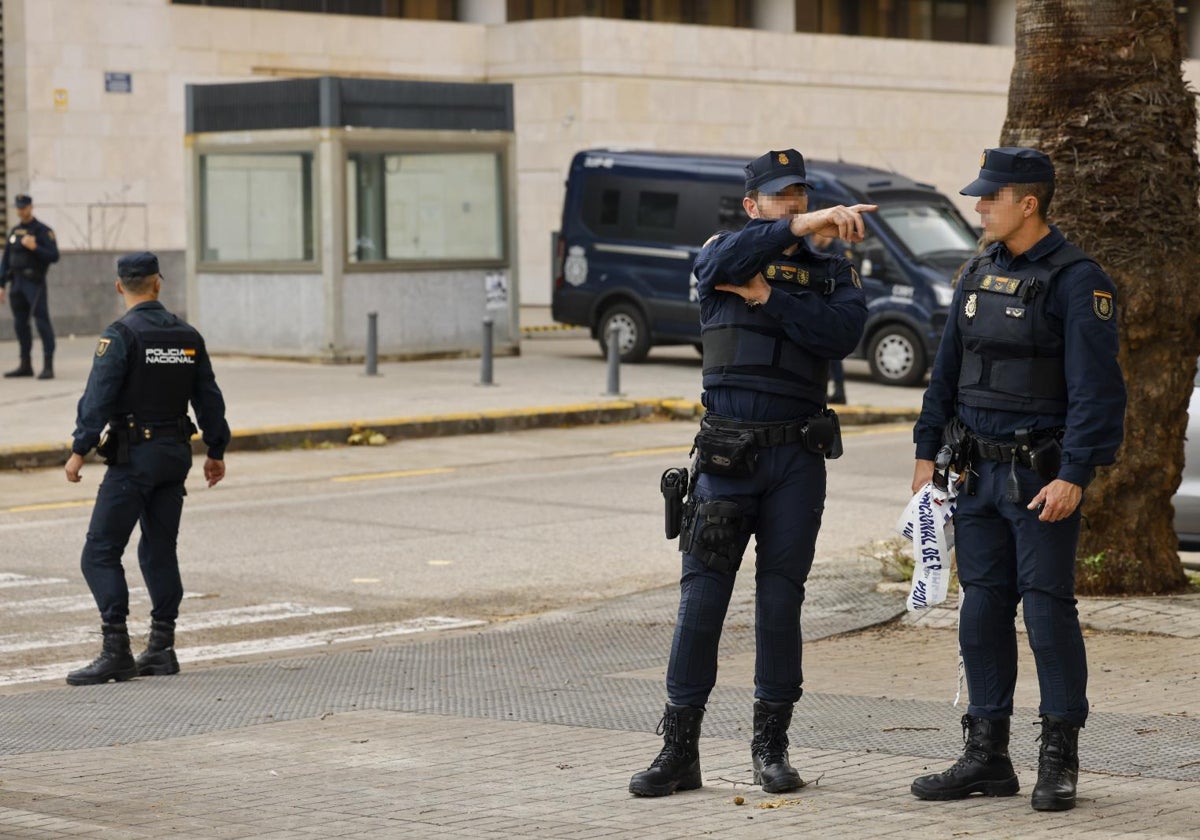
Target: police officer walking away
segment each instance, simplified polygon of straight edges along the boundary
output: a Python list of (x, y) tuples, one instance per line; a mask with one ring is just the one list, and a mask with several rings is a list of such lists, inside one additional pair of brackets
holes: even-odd
[[(175, 674), (180, 670), (174, 649), (174, 629), (183, 592), (175, 548), (192, 455), (189, 441), (196, 429), (187, 415), (190, 400), (208, 450), (203, 472), (209, 488), (224, 478), (224, 451), (230, 439), (222, 394), (216, 382), (202, 336), (158, 302), (162, 280), (156, 255), (142, 252), (118, 259), (116, 290), (125, 300), (127, 313), (102, 332), (85, 392), (79, 402), (72, 454), (65, 466), (67, 480), (78, 483), (85, 456), (95, 446), (109, 467), (99, 488), (81, 560), (82, 571), (100, 610), (104, 647), (93, 663), (66, 676), (70, 685), (83, 685), (126, 680), (139, 676)], [(150, 631), (146, 650), (133, 659), (126, 623), (129, 595), (121, 559), (134, 526), (141, 522), (138, 560), (152, 603)]]
[(48, 311), (46, 278), (49, 266), (60, 259), (54, 231), (34, 217), (32, 198), (20, 193), (14, 201), (20, 223), (10, 231), (0, 263), (0, 304), (8, 295), (14, 318), (14, 328), (19, 342), (20, 360), (18, 367), (4, 374), (6, 378), (33, 377), (31, 315), (36, 323), (43, 349), (44, 365), (38, 379), (50, 379), (54, 377), (53, 362), (55, 338)]
[(1104, 271), (1045, 220), (1054, 192), (1054, 168), (1048, 156), (1031, 148), (1006, 147), (985, 150), (978, 178), (960, 192), (975, 197), (986, 237), (993, 243), (967, 264), (957, 289), (914, 433), (916, 452), (913, 491), (931, 480), (942, 444), (965, 478), (958, 495), (955, 522), (958, 573), (963, 589), (959, 636), (971, 702), (962, 720), (966, 749), (950, 770), (915, 779), (910, 791), (921, 800), (951, 800), (971, 795), (1012, 796), (1020, 785), (1007, 752), (1017, 670), (1016, 608), (1021, 603), (1040, 685), (1040, 755), (1032, 808), (1045, 811), (1067, 810), (1075, 806), (1078, 769), (1077, 738), (1088, 716), (1086, 657), (1074, 595), (1075, 563), (1083, 495), (1098, 466), (1111, 464), (1122, 439), (1126, 391), (1117, 358), (1118, 342), (1114, 284)]
[(681, 598), (666, 679), (667, 701), (660, 728), (665, 744), (648, 769), (633, 776), (628, 789), (637, 796), (659, 796), (702, 787), (698, 743), (705, 707), (716, 678), (718, 644), (738, 568), (751, 535), (756, 536), (756, 665), (751, 752), (755, 782), (768, 792), (793, 791), (803, 783), (789, 762), (787, 729), (802, 689), (800, 613), (825, 500), (825, 458), (840, 455), (840, 435), (835, 414), (826, 407), (828, 361), (842, 358), (857, 346), (866, 320), (865, 298), (856, 271), (842, 256), (813, 253), (803, 238), (813, 232), (860, 242), (864, 232), (862, 214), (874, 205), (838, 206), (807, 213), (806, 172), (802, 155), (790, 149), (770, 152), (746, 165), (744, 208), (751, 219), (742, 231), (718, 233), (705, 244), (695, 263), (701, 311), (705, 416), (697, 440), (693, 476), (680, 469), (664, 474), (664, 494), (671, 474), (680, 472), (688, 497), (675, 524), (668, 506), (668, 538), (679, 532), (682, 557)]

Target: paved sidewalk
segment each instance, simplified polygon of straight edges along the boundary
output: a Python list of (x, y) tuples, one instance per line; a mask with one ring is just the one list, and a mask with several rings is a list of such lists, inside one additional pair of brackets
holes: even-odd
[[(80, 688), (29, 686), (0, 691), (0, 838), (435, 838), (778, 838), (783, 837), (1200, 838), (1200, 594), (1158, 599), (1083, 599), (1094, 712), (1081, 738), (1080, 806), (1067, 814), (1038, 814), (1027, 805), (1035, 774), (1036, 677), (1023, 649), (1012, 750), (1023, 788), (1018, 798), (922, 803), (907, 793), (912, 776), (946, 767), (962, 749), (955, 694), (954, 611), (946, 606), (913, 621), (903, 616), (903, 592), (879, 584), (876, 560), (838, 558), (815, 565), (805, 609), (805, 692), (792, 727), (792, 759), (810, 785), (792, 795), (771, 797), (752, 785), (747, 742), (753, 684), (753, 575), (741, 574), (722, 641), (721, 670), (701, 738), (705, 788), (660, 800), (632, 799), (625, 785), (653, 757), (677, 593), (672, 586), (585, 607), (472, 629), (431, 633), (391, 644), (342, 644), (312, 656), (187, 668), (179, 676)], [(606, 369), (590, 339), (546, 329), (523, 343), (521, 357), (496, 359), (495, 387), (480, 387), (478, 358), (381, 365), (381, 378), (347, 368), (219, 357), (216, 368), (230, 401), (232, 423), (247, 446), (295, 442), (252, 430), (282, 426), (310, 437), (360, 424), (435, 434), (520, 416), (527, 422), (594, 422), (620, 400), (603, 396)], [(0, 448), (52, 452), (68, 434), (95, 339), (63, 339), (58, 381), (0, 381)], [(699, 368), (691, 347), (652, 353), (650, 364), (622, 368), (622, 388), (634, 408), (648, 400), (656, 411), (686, 410), (698, 396)], [(851, 377), (850, 399), (911, 415), (920, 401), (920, 389), (889, 389)], [(16, 353), (0, 344), (0, 361)]]
[[(652, 758), (676, 593), (669, 587), (598, 605), (467, 631), (452, 631), (390, 646), (345, 647), (302, 658), (187, 670), (179, 676), (92, 687), (25, 690), (0, 697), (0, 837), (11, 838), (472, 838), (923, 837), (1195, 838), (1200, 835), (1200, 692), (1200, 639), (1171, 636), (1176, 622), (1160, 610), (1145, 610), (1140, 634), (1104, 632), (1104, 609), (1090, 609), (1088, 642), (1093, 662), (1093, 715), (1081, 738), (1080, 807), (1064, 814), (1037, 814), (1027, 805), (1036, 765), (1032, 669), (1024, 653), (1012, 752), (1023, 787), (1017, 798), (921, 803), (907, 793), (911, 777), (947, 766), (960, 750), (959, 709), (953, 708), (954, 631), (887, 622), (902, 610), (900, 593), (876, 588), (873, 563), (839, 561), (816, 567), (806, 608), (806, 691), (792, 725), (792, 757), (809, 786), (785, 797), (769, 795), (752, 785), (748, 746), (753, 663), (752, 577), (741, 577), (723, 639), (721, 677), (711, 700), (701, 743), (705, 788), (659, 800), (634, 799), (625, 792), (629, 776)], [(1170, 600), (1179, 611), (1200, 612), (1200, 599), (1190, 596)]]

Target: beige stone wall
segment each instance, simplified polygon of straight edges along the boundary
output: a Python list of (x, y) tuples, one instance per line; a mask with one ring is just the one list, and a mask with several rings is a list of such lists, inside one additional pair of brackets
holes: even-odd
[(489, 80), (514, 82), (517, 114), (522, 293), (524, 303), (547, 303), (550, 285), (548, 232), (559, 226), (563, 180), (572, 154), (583, 147), (608, 145), (755, 156), (770, 148), (796, 147), (807, 157), (845, 160), (895, 170), (955, 193), (977, 167), (980, 149), (995, 144), (1003, 121), (1012, 56), (1011, 48), (795, 34), (584, 19), (500, 26), (489, 30)]
[[(7, 0), (4, 5), (7, 172), (9, 194), (28, 190), (34, 197), (39, 215), (56, 228), (64, 250), (183, 249), (186, 235), (184, 196), (185, 85), (328, 74), (477, 81), (484, 77), (485, 27), (471, 24), (411, 22), (356, 17), (179, 6), (163, 0)], [(105, 71), (132, 73), (132, 94), (104, 92)], [(66, 92), (66, 103), (55, 102), (55, 90)]]
[[(559, 224), (563, 182), (571, 156), (580, 149), (603, 145), (756, 155), (767, 148), (796, 147), (809, 157), (842, 159), (889, 168), (936, 185), (971, 210), (955, 193), (975, 169), (981, 148), (996, 143), (1005, 113), (1012, 48), (583, 19), (516, 23), (491, 26), (178, 6), (163, 0), (5, 0), (8, 192), (29, 191), (67, 249), (184, 248), (184, 85), (322, 74), (465, 81), (510, 81), (515, 87), (520, 295), (524, 303), (549, 303), (549, 235)], [(104, 71), (132, 72), (133, 94), (104, 93)], [(55, 106), (54, 90), (66, 90), (67, 104)], [(1193, 81), (1200, 62), (1188, 62)]]

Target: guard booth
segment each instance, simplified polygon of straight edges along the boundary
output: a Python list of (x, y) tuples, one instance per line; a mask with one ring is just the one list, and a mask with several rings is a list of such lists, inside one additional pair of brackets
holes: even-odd
[(512, 87), (508, 84), (466, 84), (327, 77), (234, 84), (188, 85), (186, 92), (189, 227), (186, 260), (187, 312), (212, 351), (345, 362), (365, 357), (369, 313), (377, 313), (379, 356), (396, 359), (481, 352), (485, 318), (491, 319), (496, 354), (518, 352), (518, 311)]

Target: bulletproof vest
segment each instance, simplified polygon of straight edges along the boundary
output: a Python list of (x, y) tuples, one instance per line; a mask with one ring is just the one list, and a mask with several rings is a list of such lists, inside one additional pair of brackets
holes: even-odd
[[(701, 335), (703, 350), (703, 388), (736, 387), (799, 398), (818, 405), (825, 405), (829, 362), (789, 340), (777, 320), (758, 309), (750, 310), (738, 295), (724, 294), (714, 298), (714, 306), (701, 311)], [(828, 296), (836, 283), (834, 274), (841, 258), (801, 251), (790, 257), (773, 259), (761, 266), (760, 272), (772, 288), (772, 294), (802, 295), (815, 293)]]
[(173, 315), (163, 313), (171, 322), (165, 325), (156, 324), (140, 311), (132, 310), (113, 325), (122, 333), (130, 349), (128, 357), (129, 370), (117, 400), (117, 417), (133, 414), (139, 423), (149, 424), (173, 421), (186, 415), (196, 376), (196, 359), (202, 340), (197, 331)]
[(43, 273), (43, 267), (33, 255), (31, 251), (20, 244), (20, 240), (25, 234), (36, 235), (35, 228), (31, 225), (20, 225), (11, 231), (7, 243), (8, 269), (16, 274), (28, 277), (41, 277)]
[(991, 251), (976, 259), (964, 272), (962, 304), (956, 315), (962, 346), (962, 359), (958, 384), (958, 400), (968, 406), (1025, 413), (1061, 415), (1067, 410), (1067, 387), (1064, 368), (1064, 342), (1061, 325), (1048, 315), (1047, 309), (1056, 277), (1064, 267), (1089, 259), (1078, 247), (1066, 242), (1047, 257), (1017, 271), (997, 269)]

